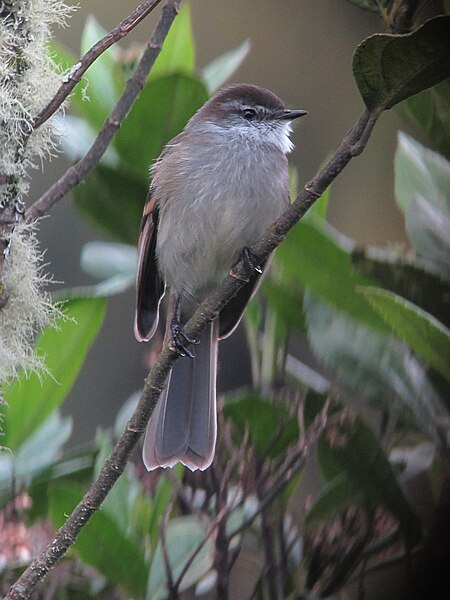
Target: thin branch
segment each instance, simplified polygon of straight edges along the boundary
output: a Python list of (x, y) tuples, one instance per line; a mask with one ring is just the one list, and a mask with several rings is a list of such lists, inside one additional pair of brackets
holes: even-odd
[(57, 111), (64, 101), (79, 82), (86, 71), (101, 54), (124, 37), (144, 19), (162, 0), (147, 0), (142, 3), (127, 17), (93, 46), (67, 74), (55, 95), (49, 103), (34, 120), (32, 130), (39, 128), (45, 122)]
[[(119, 440), (105, 464), (99, 476), (62, 527), (58, 530), (53, 541), (36, 557), (9, 591), (5, 598), (9, 600), (24, 600), (29, 598), (38, 582), (43, 579), (49, 570), (60, 560), (75, 541), (79, 533), (99, 507), (124, 469), (129, 457), (148, 421), (164, 385), (165, 375), (158, 376), (159, 369), (167, 373), (176, 358), (167, 348), (162, 354), (159, 366), (151, 371), (156, 377), (145, 381), (143, 398), (140, 403), (140, 408), (131, 419), (126, 430)], [(96, 164), (111, 140), (117, 128), (145, 83), (146, 78), (158, 55), (172, 23), (178, 12), (180, 0), (168, 0), (163, 8), (162, 13), (152, 37), (145, 50), (118, 103), (100, 131), (99, 135), (88, 153), (79, 163), (79, 171), (71, 169), (65, 174), (68, 179), (81, 177), (83, 169), (87, 172)], [(26, 217), (33, 219), (46, 212), (55, 202), (54, 196), (45, 194), (42, 198), (30, 208)], [(63, 189), (64, 185), (60, 180), (52, 188)], [(146, 401), (151, 398), (155, 400)]]
[[(129, 456), (144, 431), (165, 384), (167, 376), (178, 356), (165, 346), (144, 383), (144, 390), (134, 413), (96, 480), (62, 527), (57, 532), (54, 539), (33, 561), (9, 592), (4, 600), (24, 600), (29, 597), (35, 586), (67, 551), (75, 541), (79, 533), (102, 503), (125, 467)], [(366, 109), (327, 164), (304, 188), (295, 201), (276, 223), (272, 225), (251, 250), (264, 261), (283, 240), (289, 231), (307, 211), (341, 172), (354, 156), (360, 155), (365, 146), (379, 114), (370, 112)], [(243, 280), (250, 275), (248, 267), (241, 260), (232, 270), (240, 277), (227, 276), (217, 290), (204, 300), (186, 326), (185, 331), (189, 336), (198, 337), (208, 323), (216, 317), (222, 309), (244, 284)], [(170, 14), (173, 18), (178, 2), (168, 2), (160, 22), (167, 23)], [(56, 200), (48, 206), (43, 202), (28, 216), (32, 218), (39, 215), (41, 209), (47, 210)]]
[(257, 510), (250, 515), (246, 520), (242, 522), (238, 528), (232, 531), (229, 535), (229, 543), (237, 535), (241, 533), (251, 525), (256, 518), (303, 468), (313, 449), (321, 436), (326, 424), (326, 414), (328, 410), (328, 403), (327, 403), (309, 430), (301, 456), (296, 455), (272, 483), (270, 487), (266, 486), (267, 492), (263, 498), (259, 500), (259, 504)]
[(169, 0), (162, 9), (162, 14), (151, 40), (147, 44), (141, 59), (127, 83), (121, 97), (100, 130), (94, 142), (84, 157), (77, 163), (68, 169), (64, 175), (56, 182), (26, 211), (25, 216), (26, 220), (33, 220), (45, 214), (54, 204), (65, 196), (68, 192), (82, 181), (96, 166), (105, 152), (117, 131), (143, 87), (149, 72), (159, 54), (170, 27), (178, 11), (180, 0)]

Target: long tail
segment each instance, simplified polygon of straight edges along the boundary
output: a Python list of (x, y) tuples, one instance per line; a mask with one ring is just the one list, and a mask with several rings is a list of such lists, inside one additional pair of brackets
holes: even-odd
[(217, 433), (216, 386), (217, 354), (219, 323), (216, 318), (201, 335), (199, 345), (195, 347), (195, 358), (182, 357), (176, 361), (165, 388), (148, 424), (143, 447), (143, 458), (145, 466), (149, 471), (158, 467), (172, 467), (179, 461), (193, 471), (198, 469), (203, 470), (210, 466), (214, 456)]

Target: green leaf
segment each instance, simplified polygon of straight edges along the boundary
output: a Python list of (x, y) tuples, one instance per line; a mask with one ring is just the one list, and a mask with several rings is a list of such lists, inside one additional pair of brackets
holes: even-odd
[[(167, 556), (171, 571), (173, 580), (176, 581), (200, 543), (207, 538), (202, 547), (188, 568), (180, 584), (179, 592), (183, 592), (194, 585), (209, 572), (213, 565), (214, 555), (214, 549), (211, 537), (206, 538), (207, 533), (201, 522), (194, 515), (170, 519), (165, 529), (165, 536)], [(167, 598), (166, 575), (166, 569), (161, 546), (159, 541), (151, 566), (146, 596), (146, 600), (162, 600)]]
[(352, 262), (357, 271), (361, 274), (376, 281), (378, 285), (407, 299), (435, 317), (450, 329), (450, 314), (448, 308), (448, 296), (449, 292), (448, 285), (435, 275), (424, 270), (424, 266), (412, 259), (410, 254), (404, 255), (396, 249), (378, 246), (368, 246), (364, 248), (356, 248), (352, 255)]
[(324, 300), (374, 328), (387, 331), (388, 329), (380, 317), (360, 295), (354, 293), (356, 286), (374, 285), (370, 280), (358, 274), (352, 265), (351, 258), (354, 242), (337, 233), (332, 227), (325, 223), (321, 223), (316, 217), (312, 217), (306, 221), (302, 219), (289, 233), (285, 241), (278, 249), (275, 256), (275, 268), (280, 269), (283, 285), (290, 287), (294, 290), (301, 286), (308, 288)]
[(450, 160), (450, 127), (447, 126), (450, 121), (450, 79), (448, 79), (435, 86), (409, 98), (397, 105), (396, 109), (400, 116), (419, 130), (421, 134), (426, 136), (436, 150)]
[[(85, 118), (79, 117), (73, 115), (65, 114), (62, 121), (62, 133), (60, 141), (65, 153), (69, 160), (75, 162), (82, 158), (90, 148), (94, 142), (97, 134), (96, 130), (89, 123)], [(109, 145), (99, 163), (113, 168), (119, 164), (119, 158), (113, 146)]]
[(36, 353), (44, 357), (49, 373), (43, 380), (33, 372), (27, 377), (24, 373), (4, 390), (5, 405), (2, 409), (5, 416), (4, 436), (2, 443), (15, 451), (46, 419), (54, 410), (60, 406), (69, 392), (84, 362), (86, 355), (96, 336), (103, 321), (106, 303), (103, 298), (81, 299), (68, 301), (63, 308), (66, 317), (58, 319), (57, 328), (47, 327), (37, 340)]
[(436, 207), (425, 198), (420, 196), (415, 196), (412, 200), (406, 215), (406, 229), (410, 240), (417, 253), (430, 271), (439, 275), (450, 283), (450, 263), (448, 259), (450, 255), (450, 215), (448, 212)]
[(306, 333), (306, 328), (303, 313), (303, 290), (296, 289), (293, 285), (282, 281), (278, 281), (274, 278), (266, 278), (263, 282), (261, 290), (270, 307), (285, 326), (287, 330), (294, 330), (300, 333)]
[(429, 365), (434, 368), (450, 381), (450, 330), (445, 327), (431, 315), (422, 310), (418, 307), (397, 295), (382, 289), (374, 288), (362, 288), (357, 290), (364, 295), (370, 303), (381, 315), (395, 333), (409, 345), (411, 349)]
[(15, 487), (21, 489), (27, 487), (34, 478), (52, 465), (59, 457), (63, 446), (70, 436), (72, 429), (72, 421), (69, 417), (62, 419), (58, 411), (53, 411), (40, 427), (31, 434), (17, 450), (14, 455), (8, 451), (0, 453), (0, 505), (10, 498)]
[(403, 132), (399, 132), (395, 158), (395, 195), (398, 206), (406, 214), (410, 203), (415, 196), (421, 196), (428, 199), (435, 207), (450, 210), (450, 162), (437, 153), (427, 148)]
[[(123, 533), (122, 529), (110, 513), (100, 509), (91, 518), (88, 525), (82, 529), (74, 545), (73, 549), (85, 563), (94, 567), (103, 575), (110, 584), (121, 585), (133, 596), (140, 597), (144, 594), (148, 569), (148, 565), (145, 560), (142, 545)], [(79, 486), (67, 483), (63, 486), (55, 485), (50, 488), (50, 514), (55, 526), (59, 527), (64, 523), (67, 514), (71, 513), (83, 496), (83, 489)]]
[(53, 39), (48, 42), (47, 47), (47, 51), (49, 56), (54, 63), (56, 67), (59, 71), (64, 73), (74, 66), (77, 62), (77, 57), (67, 48), (57, 40)]
[(450, 16), (439, 16), (426, 22), (416, 30), (407, 34), (375, 34), (363, 41), (356, 49), (353, 60), (353, 73), (362, 97), (369, 110), (378, 111), (389, 109), (397, 103), (442, 81), (450, 76), (450, 57), (448, 40), (450, 39)]
[(209, 93), (212, 94), (224, 84), (239, 68), (251, 50), (251, 43), (248, 38), (239, 46), (217, 57), (202, 69), (202, 74), (203, 80)]
[(308, 291), (304, 299), (305, 316), (308, 327), (308, 338), (316, 355), (335, 375), (343, 387), (365, 401), (390, 407), (394, 412), (403, 407), (402, 413), (405, 417), (410, 414), (410, 420), (414, 423), (439, 444), (441, 440), (438, 422), (447, 412), (430, 382), (423, 366), (411, 353), (408, 348), (391, 334), (371, 329), (365, 324), (325, 303)]
[[(141, 484), (136, 477), (133, 465), (128, 464), (124, 472), (109, 493), (102, 505), (102, 511), (106, 512), (120, 529), (124, 535), (135, 540), (141, 548), (148, 539), (149, 528), (153, 515), (153, 507), (149, 496), (143, 493)], [(97, 435), (97, 440), (100, 450), (97, 456), (94, 475), (96, 478), (112, 450), (112, 441), (111, 436), (100, 431)]]
[[(113, 45), (100, 55), (88, 69), (85, 75), (88, 81), (88, 85), (85, 89), (85, 92), (90, 99), (89, 104), (89, 109), (84, 110), (85, 116), (89, 117), (92, 124), (98, 126), (102, 124), (105, 119), (114, 107), (119, 97), (116, 86), (114, 70), (115, 71), (118, 48)], [(105, 36), (107, 32), (97, 21), (94, 16), (90, 15), (87, 19), (82, 35), (81, 44), (81, 55), (83, 55), (98, 41)]]
[(287, 407), (281, 403), (275, 404), (262, 398), (256, 394), (247, 394), (231, 402), (226, 403), (224, 407), (224, 416), (234, 422), (241, 435), (248, 431), (250, 437), (261, 454), (266, 454), (272, 458), (276, 457), (298, 438), (299, 433), (297, 420), (290, 415)]
[[(169, 502), (172, 496), (172, 486), (171, 482), (165, 474), (161, 474), (155, 491), (151, 501), (152, 508), (148, 531), (150, 535), (150, 542), (153, 550), (155, 550), (160, 537), (160, 527), (161, 521), (166, 513)], [(180, 468), (181, 465), (179, 465), (172, 470), (171, 474), (179, 480), (181, 480), (183, 474)]]
[(361, 494), (365, 505), (373, 508), (380, 504), (390, 511), (399, 522), (408, 543), (412, 544), (418, 541), (420, 534), (420, 523), (406, 499), (401, 488), (398, 483), (390, 463), (372, 430), (359, 419), (352, 423), (348, 422), (337, 425), (333, 443), (325, 441), (320, 443), (318, 457), (321, 465), (329, 460), (335, 462), (340, 468), (344, 478), (349, 480), (350, 489)]
[(396, 201), (405, 214), (407, 232), (412, 245), (426, 266), (432, 271), (449, 281), (450, 277), (450, 268), (448, 258), (450, 247), (450, 219), (449, 215), (450, 207), (450, 163), (441, 156), (425, 148), (404, 134), (400, 134), (395, 159), (395, 187)]
[(326, 220), (330, 196), (330, 188), (327, 188), (320, 198), (319, 198), (307, 212), (303, 219), (307, 221), (314, 218), (324, 221)]
[(183, 129), (190, 117), (201, 107), (208, 97), (205, 87), (201, 82), (187, 75), (175, 74), (149, 81), (121, 127), (116, 137), (115, 146), (119, 153), (121, 160), (128, 170), (135, 173), (141, 178), (147, 178), (149, 167), (159, 155), (166, 144)]
[(164, 42), (163, 47), (150, 73), (149, 78), (151, 80), (167, 75), (177, 73), (183, 73), (187, 75), (193, 75), (195, 66), (195, 46), (193, 36), (191, 20), (191, 10), (189, 4), (183, 4)]
[(137, 258), (137, 251), (135, 246), (117, 243), (98, 241), (93, 241), (85, 244), (82, 249), (80, 261), (80, 265), (83, 271), (91, 276), (101, 279), (108, 278), (120, 274), (135, 278), (136, 274)]
[(306, 527), (314, 527), (320, 524), (320, 522), (333, 519), (346, 508), (353, 504), (360, 504), (362, 497), (359, 491), (355, 487), (343, 470), (338, 475), (326, 483), (325, 487), (321, 490), (310, 510), (307, 513), (305, 521)]
[(134, 245), (137, 241), (142, 213), (148, 190), (148, 185), (145, 180), (127, 172), (122, 169), (114, 169), (100, 164), (89, 176), (84, 184), (76, 187), (75, 192), (75, 201), (80, 213), (84, 216), (101, 231), (118, 241)]
[(49, 490), (51, 486), (56, 484), (63, 486), (68, 483), (87, 484), (92, 481), (94, 460), (96, 450), (94, 446), (75, 451), (65, 452), (63, 457), (50, 464), (45, 470), (38, 473), (34, 476), (31, 482), (27, 487), (27, 494), (31, 497), (32, 503), (31, 507), (27, 512), (27, 522), (32, 523), (41, 519), (47, 519), (49, 514)]

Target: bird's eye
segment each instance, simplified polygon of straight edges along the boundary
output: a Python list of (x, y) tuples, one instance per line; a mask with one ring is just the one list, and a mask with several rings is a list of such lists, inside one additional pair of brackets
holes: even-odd
[(256, 119), (257, 114), (256, 110), (253, 108), (246, 108), (242, 110), (242, 114), (245, 119), (248, 120), (253, 120), (255, 117)]

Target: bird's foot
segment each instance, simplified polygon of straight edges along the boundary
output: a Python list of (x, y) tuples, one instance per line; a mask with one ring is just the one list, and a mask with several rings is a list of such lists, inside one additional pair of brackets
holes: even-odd
[[(246, 271), (253, 271), (259, 275), (263, 272), (259, 264), (259, 257), (248, 247), (244, 247), (242, 251), (240, 259), (243, 263)], [(249, 281), (248, 277), (244, 277), (238, 273), (234, 266), (230, 272), (230, 276), (240, 280), (248, 283)]]
[(181, 356), (188, 356), (191, 358), (195, 358), (195, 354), (193, 352), (189, 347), (191, 345), (195, 345), (199, 344), (199, 340), (193, 338), (186, 333), (181, 325), (177, 322), (173, 322), (170, 327), (171, 331), (171, 339), (169, 343), (169, 348)]

